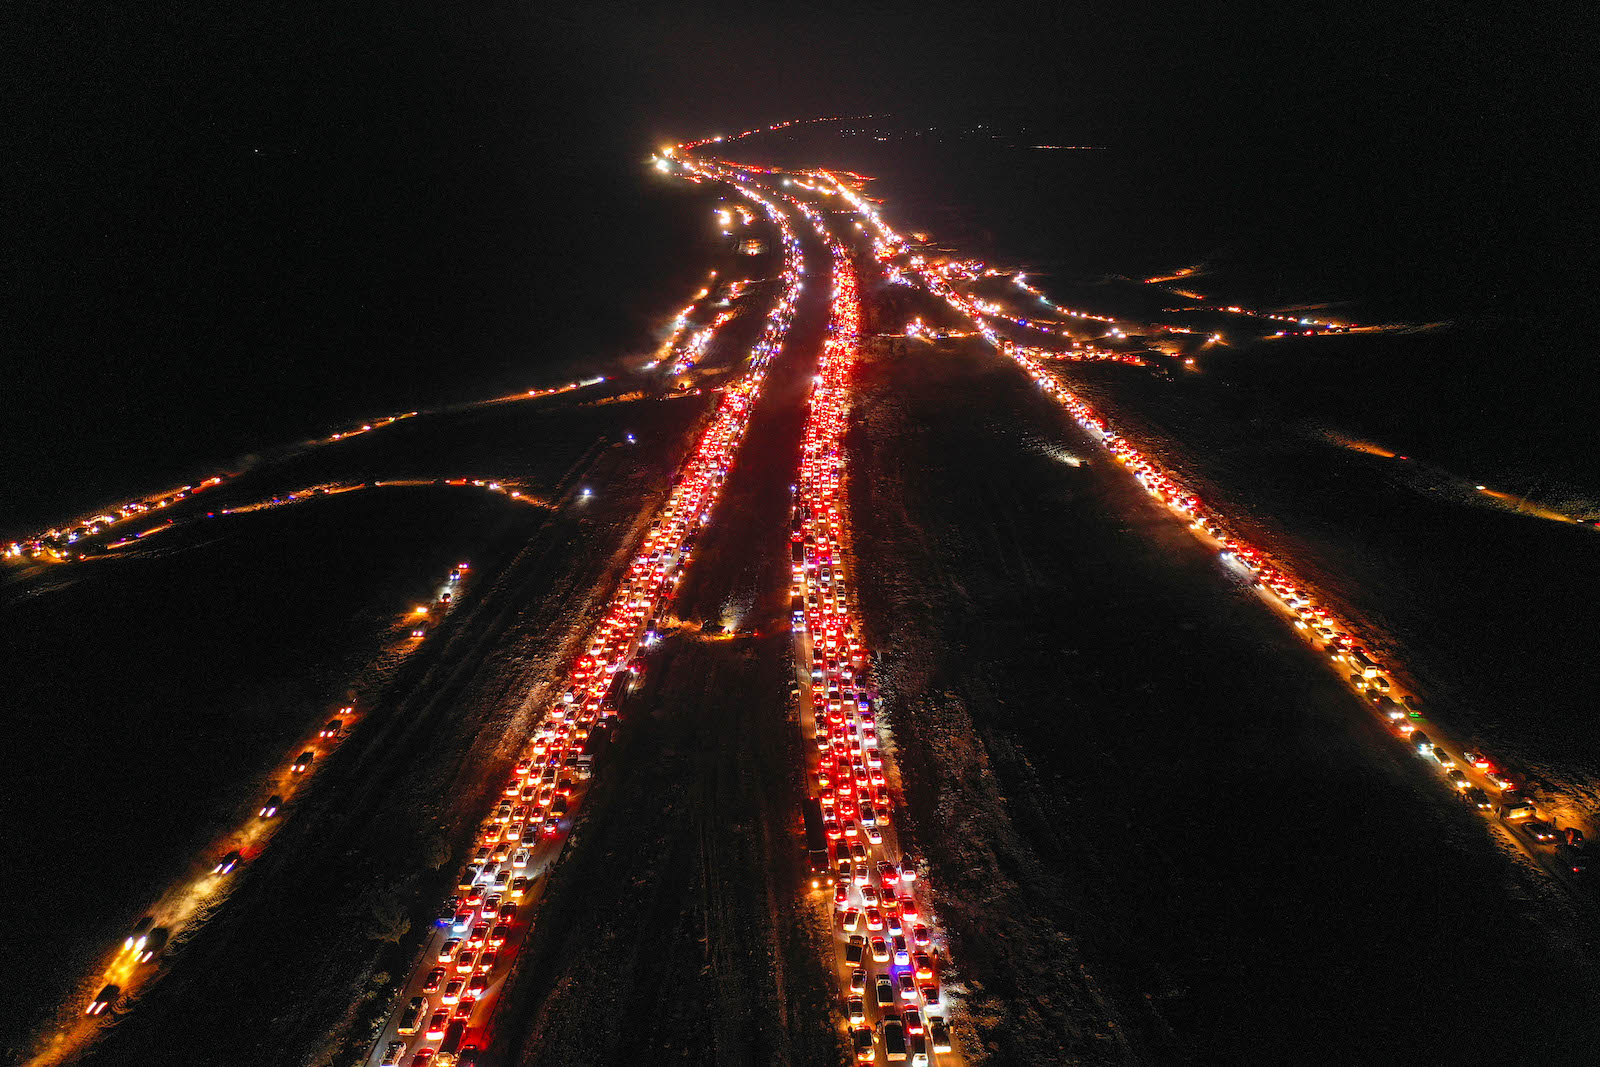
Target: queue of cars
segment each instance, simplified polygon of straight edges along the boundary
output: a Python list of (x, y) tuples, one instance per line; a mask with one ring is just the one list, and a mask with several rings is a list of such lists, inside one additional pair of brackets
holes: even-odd
[(868, 660), (852, 610), (845, 566), (841, 482), (851, 371), (858, 342), (859, 304), (855, 273), (843, 249), (823, 228), (820, 214), (801, 204), (832, 252), (834, 279), (831, 322), (811, 395), (795, 498), (791, 540), (793, 614), (810, 688), (803, 691), (802, 727), (816, 754), (808, 766), (808, 781), (821, 818), (826, 859), (831, 866), (834, 926), (842, 958), (845, 1010), (856, 1062), (931, 1062), (933, 1054), (953, 1052), (939, 976), (941, 954), (934, 944), (931, 915), (917, 899), (918, 863), (900, 852), (892, 827), (895, 819), (879, 738), (877, 697), (870, 685)]
[(698, 532), (707, 524), (745, 434), (769, 364), (787, 333), (802, 284), (801, 250), (785, 215), (756, 191), (742, 185), (739, 192), (760, 204), (781, 232), (784, 259), (783, 288), (751, 353), (749, 373), (726, 388), (710, 422), (673, 478), (672, 488), (601, 619), (537, 725), (474, 840), (474, 852), (458, 878), (457, 895), (444, 902), (437, 915), (442, 943), (430, 943), (406, 989), (415, 989), (378, 1038), (380, 1067), (448, 1067), (475, 1062), (493, 1018), (493, 1003), (484, 1004), (498, 977), (509, 969), (533, 922), (525, 909), (543, 856), (553, 856), (569, 831), (592, 767), (591, 736), (615, 717), (620, 700), (644, 666), (640, 655), (655, 639), (693, 552)]
[[(979, 334), (1018, 364), (1041, 389), (1065, 406), (1081, 427), (1130, 470), (1144, 488), (1184, 520), (1195, 535), (1216, 548), (1222, 560), (1247, 572), (1253, 585), (1280, 607), (1303, 637), (1321, 647), (1355, 692), (1371, 704), (1398, 737), (1431, 761), (1461, 798), (1477, 810), (1498, 815), (1515, 835), (1564, 875), (1587, 875), (1590, 869), (1580, 826), (1559, 827), (1541, 817), (1538, 807), (1518, 790), (1512, 778), (1480, 752), (1457, 749), (1470, 769), (1462, 769), (1443, 745), (1416, 730), (1422, 715), (1420, 700), (1396, 691), (1393, 675), (1354, 635), (1357, 630), (1333, 615), (1280, 565), (1227, 530), (1219, 518), (1206, 509), (1199, 498), (1114, 430), (1106, 419), (1045, 369), (1039, 349), (1018, 346), (989, 325), (992, 309), (955, 289), (945, 271), (912, 255), (903, 268), (919, 278), (926, 289), (974, 324)], [(873, 241), (876, 258), (886, 262), (906, 252), (905, 242), (883, 221), (874, 208), (831, 174), (820, 173), (878, 232)], [(961, 274), (986, 273), (981, 263), (963, 264)], [(1500, 793), (1499, 803), (1490, 802), (1488, 788)]]
[[(240, 846), (226, 850), (210, 862), (208, 876), (219, 881), (236, 873), (242, 864), (262, 852), (273, 834), (292, 794), (312, 777), (321, 759), (325, 760), (348, 734), (357, 713), (354, 703), (341, 706), (317, 728), (315, 735), (289, 763), (278, 789), (254, 808), (254, 816), (232, 836)], [(155, 915), (147, 915), (137, 922), (107, 967), (98, 993), (83, 1010), (86, 1016), (106, 1014), (130, 987), (150, 974), (139, 968), (154, 961), (176, 932), (178, 925), (194, 909), (194, 900), (187, 900), (183, 908), (168, 909), (159, 924)], [(438, 607), (427, 609), (434, 617), (441, 616), (459, 593), (471, 564), (461, 561), (441, 584)]]

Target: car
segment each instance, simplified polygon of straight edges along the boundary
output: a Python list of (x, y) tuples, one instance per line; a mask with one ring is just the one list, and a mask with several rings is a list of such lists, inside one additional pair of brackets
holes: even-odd
[(423, 1017), (428, 1013), (429, 1005), (427, 999), (421, 996), (411, 997), (406, 1007), (397, 1026), (397, 1033), (404, 1035), (410, 1035), (416, 1033), (421, 1027)]
[(867, 927), (869, 931), (880, 931), (884, 929), (884, 921), (882, 913), (877, 907), (868, 906), (865, 910), (865, 918)]
[(1479, 810), (1489, 810), (1492, 806), (1489, 796), (1483, 789), (1475, 786), (1470, 786), (1462, 792), (1463, 799)]
[(258, 817), (264, 819), (269, 819), (277, 816), (280, 812), (283, 801), (281, 795), (272, 795), (258, 811)]
[(476, 1002), (476, 996), (463, 995), (452, 1012), (452, 1020), (469, 1020), (475, 1008)]
[(441, 997), (441, 1003), (447, 1005), (454, 1005), (458, 1003), (465, 985), (465, 979), (452, 979), (446, 984)]
[(1432, 751), (1433, 747), (1432, 741), (1427, 734), (1420, 731), (1416, 731), (1411, 735), (1410, 742), (1412, 745), (1420, 754), (1427, 755)]
[(472, 996), (475, 1000), (486, 992), (488, 985), (488, 978), (486, 974), (478, 973), (471, 977), (466, 988), (468, 994)]
[(928, 1020), (928, 1030), (934, 1052), (940, 1054), (950, 1053), (953, 1049), (949, 1028), (942, 1017), (937, 1015), (929, 1015)]
[(232, 850), (225, 855), (214, 865), (212, 873), (216, 875), (226, 875), (233, 871), (241, 860), (241, 853), (237, 850)]
[(519, 898), (525, 895), (531, 883), (527, 877), (520, 876), (513, 879), (509, 887), (510, 895), (514, 898)]
[(1520, 823), (1523, 831), (1540, 843), (1553, 842), (1556, 838), (1556, 830), (1550, 823), (1536, 819), (1531, 819)]
[(127, 951), (142, 947), (154, 922), (153, 916), (143, 916), (134, 926), (124, 942), (123, 950)]
[(338, 738), (342, 732), (342, 719), (335, 718), (327, 722), (319, 731), (318, 737), (323, 740)]
[(1470, 783), (1462, 771), (1458, 769), (1450, 769), (1447, 773), (1446, 778), (1457, 790), (1464, 790), (1470, 787)]
[(499, 918), (503, 922), (510, 922), (515, 918), (519, 910), (518, 905), (514, 902), (508, 902), (500, 905), (498, 911)]
[(931, 934), (927, 926), (920, 924), (916, 924), (913, 928), (913, 944), (919, 948), (928, 948), (931, 942)]
[(1514, 783), (1511, 778), (1501, 771), (1495, 770), (1489, 770), (1484, 773), (1484, 777), (1493, 785), (1497, 788), (1503, 790), (1510, 790), (1515, 788)]
[(454, 963), (454, 968), (458, 974), (470, 974), (475, 970), (476, 954), (470, 948), (459, 952)]
[(860, 910), (852, 907), (846, 910), (843, 916), (842, 921), (843, 929), (848, 932), (852, 932), (858, 929), (861, 918), (861, 914)]
[(437, 962), (448, 964), (453, 960), (457, 951), (463, 943), (458, 939), (451, 938), (444, 942), (439, 951), (436, 957)]
[(480, 954), (475, 966), (475, 971), (479, 974), (488, 975), (498, 963), (498, 951), (488, 951)]
[(890, 961), (890, 951), (887, 943), (883, 937), (879, 936), (871, 939), (870, 944), (873, 960), (881, 963)]
[(530, 860), (530, 852), (526, 849), (519, 849), (512, 855), (512, 864), (513, 868), (520, 869), (527, 867)]
[(1477, 769), (1482, 770), (1488, 770), (1492, 768), (1492, 764), (1487, 757), (1476, 751), (1469, 750), (1463, 752), (1462, 757), (1463, 761)]
[(471, 926), (476, 913), (470, 908), (463, 908), (454, 914), (448, 924), (452, 935), (459, 936), (466, 933)]
[(407, 1042), (395, 1040), (389, 1043), (386, 1047), (379, 1067), (398, 1067), (407, 1049)]
[(895, 966), (900, 967), (910, 966), (911, 958), (906, 937), (902, 934), (897, 934), (892, 937), (892, 946)]
[(862, 964), (865, 954), (865, 945), (863, 935), (853, 934), (849, 938), (845, 948), (845, 961), (852, 966)]
[(151, 960), (164, 949), (170, 937), (170, 930), (165, 927), (155, 927), (146, 934), (133, 952), (133, 957), (137, 962), (144, 963)]
[(436, 914), (436, 925), (447, 925), (451, 923), (461, 906), (461, 901), (459, 897), (452, 896), (442, 902)]
[(295, 760), (290, 769), (292, 773), (301, 774), (307, 773), (313, 764), (315, 757), (315, 753), (309, 750), (304, 752)]
[(865, 1008), (864, 999), (860, 997), (850, 997), (847, 1002), (847, 1015), (851, 1024), (857, 1026), (862, 1025), (865, 1021)]
[(874, 845), (881, 845), (883, 842), (883, 836), (879, 827), (875, 826), (867, 829), (866, 836), (869, 842)]
[(852, 1039), (855, 1050), (855, 1058), (858, 1063), (873, 1063), (876, 1057), (874, 1048), (875, 1032), (870, 1027), (860, 1026), (852, 1029)]
[(510, 925), (505, 922), (498, 922), (491, 929), (486, 943), (492, 948), (498, 948), (504, 945), (510, 934)]
[(500, 904), (502, 898), (500, 894), (493, 894), (486, 897), (482, 903), (481, 910), (482, 916), (486, 919), (492, 919), (497, 917), (500, 913)]
[(1451, 769), (1456, 767), (1456, 762), (1452, 756), (1442, 749), (1435, 746), (1432, 752), (1433, 758), (1443, 767), (1447, 769)]
[(900, 973), (896, 980), (901, 998), (908, 1001), (914, 1001), (918, 994), (913, 976), (908, 973)]
[(429, 971), (425, 978), (422, 989), (423, 993), (435, 993), (439, 991), (445, 979), (447, 972), (444, 967), (435, 967)]
[(916, 1035), (924, 1033), (925, 1028), (921, 1013), (917, 1008), (909, 1008), (902, 1012), (901, 1019), (908, 1034)]
[(930, 980), (933, 976), (933, 966), (931, 957), (927, 953), (919, 952), (914, 955), (912, 963), (917, 980)]
[(898, 902), (901, 913), (906, 919), (915, 920), (919, 915), (918, 907), (912, 897), (908, 895), (903, 895), (898, 898)]
[(929, 1007), (937, 1007), (940, 1003), (940, 990), (937, 984), (931, 983), (922, 985), (920, 989), (921, 996), (924, 1004)]
[(417, 1051), (409, 1062), (409, 1067), (431, 1067), (435, 1059), (436, 1054), (436, 1050), (429, 1048), (424, 1048)]
[(876, 887), (862, 882), (859, 887), (864, 901), (867, 905), (877, 905), (880, 901), (880, 896)]
[(895, 993), (894, 984), (888, 975), (880, 975), (877, 980), (875, 987), (875, 992), (877, 1004), (881, 1008), (891, 1007), (895, 1002)]
[(114, 984), (106, 984), (86, 1008), (84, 1014), (91, 1016), (97, 1016), (103, 1014), (115, 1003), (121, 992), (120, 987)]
[(484, 945), (490, 933), (490, 925), (485, 922), (479, 922), (474, 924), (465, 942), (471, 948), (478, 948)]
[(427, 1040), (436, 1041), (441, 1040), (449, 1023), (451, 1013), (447, 1010), (441, 1009), (434, 1012), (430, 1018), (427, 1027), (425, 1036)]
[(861, 993), (865, 991), (867, 982), (867, 974), (862, 968), (857, 968), (852, 971), (850, 982), (850, 988), (853, 993)]
[(476, 865), (467, 865), (458, 880), (457, 889), (464, 893), (472, 890), (476, 884), (481, 869)]

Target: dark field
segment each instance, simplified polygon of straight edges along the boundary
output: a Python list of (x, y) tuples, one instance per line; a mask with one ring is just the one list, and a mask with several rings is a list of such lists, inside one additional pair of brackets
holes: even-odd
[[(853, 438), (851, 499), (864, 614), (872, 640), (888, 653), (886, 698), (916, 837), (931, 863), (938, 908), (972, 997), (979, 1034), (1001, 1062), (1113, 1061), (1135, 1055), (1158, 1063), (1429, 1062), (1476, 1059), (1486, 1047), (1572, 1064), (1593, 1058), (1597, 980), (1594, 931), (1561, 896), (1438, 786), (1435, 775), (1389, 739), (1314, 655), (1180, 526), (997, 356), (922, 346), (868, 365)], [(1093, 462), (1076, 468), (1051, 457), (1058, 447)]]

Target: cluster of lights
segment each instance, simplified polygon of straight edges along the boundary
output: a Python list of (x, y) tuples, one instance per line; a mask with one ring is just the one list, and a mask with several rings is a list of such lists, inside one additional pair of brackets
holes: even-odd
[[(221, 484), (229, 475), (216, 475), (197, 484), (181, 486), (171, 490), (128, 502), (110, 511), (84, 517), (75, 522), (35, 534), (7, 545), (3, 555), (12, 561), (25, 559), (48, 562), (66, 562), (86, 558), (81, 551), (72, 547), (125, 521), (161, 511), (206, 490)], [(165, 523), (124, 540), (133, 540), (166, 527)]]
[[(880, 1032), (888, 1048), (907, 1036), (927, 1042), (930, 1026), (939, 1041), (949, 1041), (942, 1015), (923, 1016), (943, 1009), (930, 918), (916, 899), (917, 864), (893, 850), (882, 831), (895, 817), (885, 775), (874, 700), (866, 675), (866, 654), (851, 610), (846, 578), (842, 479), (851, 376), (859, 345), (860, 305), (855, 272), (841, 246), (824, 228), (820, 214), (807, 204), (798, 203), (831, 250), (834, 280), (829, 328), (811, 393), (800, 470), (796, 486), (793, 578), (794, 616), (810, 681), (805, 722), (812, 732), (818, 760), (809, 767), (809, 782), (820, 809), (824, 835), (832, 852), (834, 916), (854, 968), (846, 994), (857, 1062), (872, 1062)], [(878, 979), (889, 982), (902, 1013), (888, 1014), (878, 1030), (867, 1024), (864, 988), (868, 956), (888, 966)]]
[(1165, 308), (1169, 312), (1200, 312), (1223, 313), (1268, 320), (1289, 324), (1289, 328), (1278, 331), (1271, 336), (1302, 335), (1308, 336), (1329, 333), (1343, 333), (1360, 328), (1351, 324), (1254, 310), (1235, 305), (1223, 306), (1195, 306), (1183, 308)]

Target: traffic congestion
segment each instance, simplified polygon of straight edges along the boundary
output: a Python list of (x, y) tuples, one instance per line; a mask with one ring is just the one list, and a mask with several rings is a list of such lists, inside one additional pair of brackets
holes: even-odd
[[(1077, 423), (1212, 551), (1263, 595), (1302, 638), (1318, 650), (1354, 693), (1370, 707), (1396, 739), (1435, 769), (1441, 781), (1465, 804), (1491, 818), (1531, 858), (1560, 880), (1592, 890), (1591, 866), (1584, 846), (1590, 827), (1577, 804), (1562, 802), (1564, 815), (1529, 797), (1520, 787), (1520, 779), (1474, 745), (1452, 737), (1447, 726), (1431, 718), (1402, 664), (1381, 661), (1357, 625), (1332, 613), (1324, 598), (1292, 575), (1289, 567), (1241, 539), (1218, 513), (1114, 429), (1106, 417), (1080, 398), (1046, 367), (1045, 360), (1060, 361), (1070, 355), (1021, 345), (1003, 334), (993, 320), (1027, 322), (993, 314), (990, 305), (958, 290), (953, 280), (984, 275), (990, 269), (969, 260), (954, 272), (907, 253), (908, 245), (848, 183), (827, 172), (817, 172), (874, 229), (873, 248), (876, 259), (909, 272), (931, 294), (972, 325), (989, 345), (1018, 364), (1040, 389), (1067, 409)], [(1319, 330), (1330, 324), (1312, 323)]]
[(946, 958), (917, 859), (902, 850), (878, 719), (881, 710), (856, 614), (847, 570), (846, 513), (841, 489), (845, 466), (843, 445), (860, 325), (860, 304), (855, 271), (843, 246), (824, 228), (820, 213), (801, 204), (832, 254), (834, 278), (829, 328), (811, 393), (800, 469), (795, 488), (791, 541), (791, 611), (796, 635), (801, 728), (808, 751), (808, 810), (815, 893), (831, 896), (834, 964), (856, 1063), (958, 1063), (947, 1018), (951, 1007), (940, 982)]
[(540, 717), (495, 806), (480, 823), (472, 857), (459, 874), (456, 895), (440, 904), (437, 922), (368, 1060), (379, 1067), (474, 1064), (492, 1039), (498, 996), (533, 926), (548, 870), (559, 859), (585, 795), (599, 735), (614, 722), (622, 699), (646, 667), (641, 655), (662, 634), (678, 585), (693, 557), (696, 539), (708, 523), (744, 437), (770, 362), (782, 348), (804, 279), (799, 245), (783, 211), (755, 189), (735, 184), (740, 194), (763, 210), (782, 238), (783, 288), (768, 313), (762, 334), (751, 350), (746, 375), (726, 387), (711, 421), (678, 471), (668, 499), (657, 514), (603, 616)]

